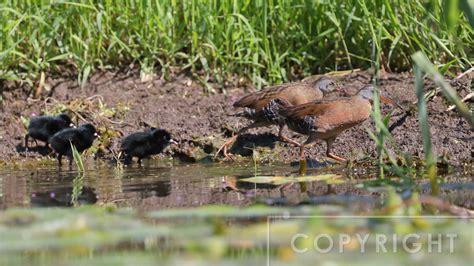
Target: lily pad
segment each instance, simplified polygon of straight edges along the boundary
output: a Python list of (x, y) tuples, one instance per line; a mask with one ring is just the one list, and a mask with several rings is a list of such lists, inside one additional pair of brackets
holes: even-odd
[(328, 183), (328, 184), (332, 184), (343, 183), (344, 181), (340, 179), (341, 175), (331, 174), (324, 174), (322, 175), (298, 176), (257, 176), (243, 179), (239, 179), (239, 181), (252, 183), (265, 184), (279, 185), (296, 182), (305, 182), (320, 181), (324, 181)]

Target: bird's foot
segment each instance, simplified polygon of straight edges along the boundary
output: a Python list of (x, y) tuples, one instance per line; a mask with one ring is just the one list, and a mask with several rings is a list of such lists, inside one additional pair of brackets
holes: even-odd
[(228, 150), (224, 149), (223, 153), (224, 159), (222, 160), (227, 161), (235, 161), (234, 156), (232, 153), (226, 151)]
[(224, 160), (233, 160), (232, 155), (232, 154), (227, 152), (228, 147), (233, 144), (236, 140), (237, 139), (237, 135), (235, 135), (228, 140), (219, 148), (215, 154), (214, 159), (218, 157), (217, 156), (220, 154), (221, 150), (224, 157)]
[(223, 144), (216, 153), (214, 157), (215, 160), (217, 156), (218, 156), (221, 151), (224, 158), (223, 160), (226, 161), (234, 161), (233, 154), (227, 151), (227, 143)]

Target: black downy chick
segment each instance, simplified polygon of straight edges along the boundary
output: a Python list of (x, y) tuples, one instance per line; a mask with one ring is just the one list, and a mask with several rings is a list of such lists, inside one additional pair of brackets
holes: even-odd
[(62, 162), (61, 161), (63, 154), (69, 158), (69, 164), (72, 165), (73, 156), (71, 147), (71, 143), (75, 146), (78, 152), (80, 153), (92, 146), (94, 140), (98, 135), (95, 128), (92, 124), (88, 123), (89, 124), (84, 124), (76, 128), (63, 129), (52, 136), (49, 140), (51, 146), (58, 156), (58, 163), (61, 167)]
[(63, 113), (56, 116), (36, 116), (32, 118), (29, 124), (28, 128), (28, 132), (25, 137), (25, 149), (28, 150), (28, 146), (29, 136), (35, 140), (35, 143), (37, 139), (46, 143), (45, 147), (49, 146), (48, 145), (48, 139), (52, 137), (56, 133), (62, 130), (73, 126), (71, 119), (68, 115)]
[(121, 149), (125, 156), (124, 163), (127, 164), (131, 163), (133, 157), (138, 157), (138, 163), (141, 163), (141, 159), (145, 158), (152, 155), (161, 153), (170, 143), (177, 144), (177, 142), (172, 139), (170, 133), (163, 129), (151, 128), (152, 129), (141, 132), (136, 132), (129, 135), (122, 139), (121, 145)]

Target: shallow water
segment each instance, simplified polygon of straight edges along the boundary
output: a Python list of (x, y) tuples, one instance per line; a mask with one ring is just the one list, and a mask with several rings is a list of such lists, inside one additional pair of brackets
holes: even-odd
[[(25, 207), (72, 206), (72, 197), (77, 195), (76, 204), (102, 204), (113, 203), (119, 206), (129, 206), (148, 210), (175, 207), (189, 207), (210, 204), (228, 204), (238, 206), (248, 205), (257, 202), (274, 205), (317, 204), (343, 204), (365, 208), (371, 208), (381, 201), (376, 187), (364, 188), (360, 183), (374, 178), (374, 170), (353, 168), (349, 170), (337, 165), (315, 163), (309, 164), (308, 175), (318, 175), (331, 173), (341, 175), (342, 184), (329, 186), (323, 181), (316, 181), (281, 187), (268, 184), (258, 184), (239, 182), (240, 178), (256, 176), (293, 176), (298, 174), (298, 164), (267, 164), (255, 166), (252, 162), (234, 163), (182, 164), (160, 160), (147, 160), (140, 166), (136, 164), (120, 168), (113, 164), (101, 162), (87, 162), (85, 173), (81, 176), (76, 169), (65, 166), (61, 169), (52, 161), (41, 161), (33, 163), (24, 163), (0, 169), (0, 208)], [(462, 172), (453, 172), (441, 187), (444, 191), (444, 197), (454, 203), (471, 208), (474, 197), (473, 179)], [(420, 189), (426, 192), (429, 188), (428, 183), (422, 180)]]
[[(252, 162), (234, 163), (186, 164), (160, 160), (146, 160), (142, 166), (118, 167), (113, 164), (96, 161), (87, 162), (85, 174), (66, 166), (59, 170), (54, 160), (28, 161), (0, 168), (0, 208), (10, 210), (2, 211), (0, 217), (0, 244), (0, 265), (92, 265), (183, 264), (182, 258), (192, 259), (193, 265), (208, 264), (203, 258), (213, 258), (216, 264), (240, 265), (248, 261), (254, 264), (288, 265), (314, 264), (316, 260), (326, 264), (354, 265), (354, 261), (365, 261), (376, 252), (374, 242), (368, 241), (368, 253), (349, 249), (343, 254), (338, 253), (322, 254), (311, 252), (304, 254), (291, 253), (288, 244), (296, 233), (312, 236), (317, 232), (327, 232), (351, 234), (360, 232), (385, 233), (415, 232), (421, 234), (455, 233), (458, 238), (454, 255), (450, 253), (434, 254), (420, 253), (416, 258), (405, 252), (384, 256), (384, 261), (392, 261), (394, 265), (419, 263), (431, 266), (434, 259), (464, 266), (472, 257), (472, 224), (466, 219), (447, 220), (438, 225), (439, 217), (424, 219), (421, 227), (410, 218), (387, 218), (375, 220), (370, 217), (389, 201), (385, 188), (376, 184), (375, 171), (363, 168), (348, 169), (338, 165), (308, 163), (307, 177), (337, 173), (339, 182), (315, 181), (280, 186), (242, 182), (242, 178), (260, 176), (282, 176), (286, 179), (299, 175), (298, 165), (280, 163), (255, 166)], [(440, 186), (443, 198), (460, 206), (471, 207), (474, 197), (474, 182), (467, 172), (455, 171), (444, 179), (445, 183)], [(113, 208), (90, 207), (68, 208), (26, 208), (31, 207), (68, 207), (80, 204), (109, 205)], [(429, 194), (429, 182), (420, 179), (414, 190)], [(407, 190), (401, 193), (402, 198), (410, 196)], [(249, 207), (235, 208), (220, 204)], [(376, 262), (381, 256), (369, 258)], [(273, 206), (261, 206), (255, 202)]]

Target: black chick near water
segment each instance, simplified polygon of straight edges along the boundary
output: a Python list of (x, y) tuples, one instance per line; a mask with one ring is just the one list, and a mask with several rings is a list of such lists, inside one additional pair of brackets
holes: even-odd
[(88, 123), (89, 124), (84, 124), (76, 128), (63, 129), (52, 136), (49, 140), (50, 145), (58, 156), (58, 161), (59, 165), (63, 164), (61, 160), (63, 155), (67, 156), (69, 159), (69, 164), (72, 165), (73, 156), (71, 147), (71, 143), (73, 144), (79, 153), (80, 153), (92, 146), (94, 140), (98, 135), (95, 128), (92, 124)]
[(138, 157), (138, 163), (140, 163), (142, 159), (152, 155), (159, 154), (171, 143), (177, 144), (171, 137), (170, 133), (163, 129), (151, 128), (152, 129), (141, 132), (136, 132), (129, 135), (122, 139), (121, 145), (121, 149), (125, 156), (124, 162), (127, 164), (131, 163), (133, 157)]
[(46, 143), (46, 148), (48, 145), (48, 139), (52, 137), (56, 133), (62, 130), (73, 126), (71, 119), (67, 114), (62, 113), (56, 116), (36, 116), (32, 118), (29, 124), (28, 128), (28, 132), (25, 137), (25, 149), (28, 149), (29, 136), (35, 140), (35, 143), (37, 139)]

